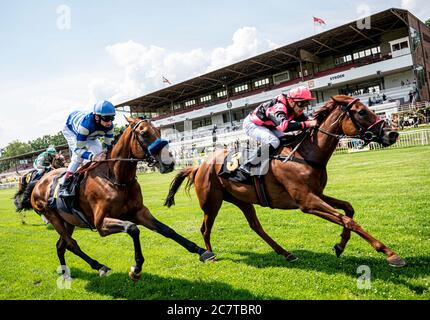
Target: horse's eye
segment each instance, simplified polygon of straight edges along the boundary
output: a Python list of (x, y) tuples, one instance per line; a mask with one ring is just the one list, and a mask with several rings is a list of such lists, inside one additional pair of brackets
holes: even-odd
[(363, 110), (363, 109), (359, 111), (358, 114), (363, 117), (364, 116), (367, 114), (366, 110)]

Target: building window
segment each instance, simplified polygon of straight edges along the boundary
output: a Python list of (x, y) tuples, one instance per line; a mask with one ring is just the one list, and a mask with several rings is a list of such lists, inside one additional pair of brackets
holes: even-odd
[(249, 87), (248, 84), (243, 84), (245, 85), (241, 85), (234, 88), (234, 92), (237, 93), (242, 92), (248, 90)]
[(207, 102), (211, 100), (212, 98), (212, 96), (210, 95), (208, 95), (200, 98), (200, 102)]
[(352, 56), (350, 55), (344, 55), (346, 56), (338, 57), (335, 59), (335, 65), (340, 65), (345, 63), (348, 62), (352, 61)]
[(269, 78), (264, 78), (266, 79), (262, 79), (254, 82), (254, 87), (257, 87), (255, 88), (259, 87), (269, 84)]
[(227, 95), (227, 90), (225, 90), (217, 92), (217, 97), (219, 98), (226, 97)]
[(406, 41), (398, 43), (397, 43), (393, 45), (392, 46), (392, 51), (395, 52), (393, 51), (398, 51), (403, 49), (408, 48), (408, 42)]
[(193, 100), (186, 101), (185, 103), (185, 107), (189, 107), (195, 105), (196, 102), (194, 98)]
[(287, 71), (273, 75), (273, 80), (274, 84), (278, 84), (285, 81), (289, 81), (290, 79), (290, 75), (288, 71)]
[(376, 46), (378, 47), (374, 47), (356, 52), (352, 55), (354, 60), (358, 60), (358, 59), (374, 55), (380, 54), (381, 50), (380, 51), (380, 46)]

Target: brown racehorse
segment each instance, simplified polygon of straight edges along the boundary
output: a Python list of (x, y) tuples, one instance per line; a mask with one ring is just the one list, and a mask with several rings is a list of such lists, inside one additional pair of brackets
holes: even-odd
[[(174, 162), (164, 145), (156, 152), (150, 153), (151, 146), (160, 142), (160, 132), (149, 120), (126, 118), (129, 124), (113, 147), (109, 159), (100, 159), (81, 170), (85, 176), (80, 184), (79, 195), (79, 204), (88, 221), (102, 237), (121, 232), (129, 234), (133, 238), (136, 265), (132, 269), (128, 275), (136, 282), (140, 277), (144, 258), (142, 254), (139, 236), (140, 232), (137, 225), (142, 225), (165, 236), (174, 240), (191, 252), (199, 254), (202, 261), (213, 258), (213, 254), (205, 251), (194, 243), (179, 235), (173, 230), (156, 219), (143, 203), (141, 189), (136, 177), (137, 162), (143, 160), (157, 167), (161, 173), (171, 172), (174, 167)], [(50, 208), (48, 201), (51, 186), (54, 178), (62, 174), (64, 170), (59, 169), (46, 174), (36, 185), (31, 200), (33, 208), (39, 213), (43, 213), (59, 234), (60, 238), (57, 243), (57, 252), (61, 265), (65, 266), (65, 253), (67, 249), (83, 259), (102, 276), (109, 272), (109, 268), (86, 255), (72, 237), (75, 226), (82, 226), (82, 222), (76, 217), (70, 214), (66, 214), (56, 209)]]
[[(327, 175), (326, 166), (341, 137), (348, 136), (358, 137), (367, 142), (375, 141), (385, 146), (393, 145), (398, 137), (398, 133), (393, 131), (386, 122), (382, 121), (366, 106), (357, 99), (347, 96), (335, 96), (314, 114), (320, 128), (307, 135), (295, 153), (296, 161), (283, 162), (278, 160), (271, 160), (270, 169), (264, 178), (265, 188), (272, 207), (279, 209), (299, 209), (303, 212), (315, 215), (343, 227), (340, 243), (335, 245), (334, 249), (338, 257), (343, 252), (350, 237), (351, 230), (370, 243), (375, 250), (385, 254), (390, 265), (395, 266), (402, 266), (406, 264), (397, 254), (367, 232), (353, 220), (354, 210), (350, 203), (327, 196), (323, 192), (327, 182)], [(271, 246), (277, 254), (283, 255), (288, 261), (294, 261), (298, 258), (280, 246), (264, 231), (257, 217), (253, 204), (260, 204), (254, 186), (226, 180), (218, 176), (224, 159), (227, 155), (226, 151), (218, 151), (198, 167), (189, 167), (182, 170), (171, 183), (170, 191), (165, 203), (169, 207), (174, 204), (174, 196), (184, 180), (188, 177), (188, 189), (194, 184), (200, 206), (204, 213), (204, 217), (201, 230), (207, 249), (212, 252), (210, 240), (211, 230), (223, 200), (238, 206), (244, 214), (251, 228)], [(277, 151), (278, 157), (290, 155), (291, 148), (284, 146)], [(346, 215), (341, 215), (337, 209), (345, 211)]]
[[(14, 196), (14, 203), (17, 211), (19, 212), (23, 210), (31, 209), (31, 206), (29, 198), (32, 190), (29, 191), (28, 199), (23, 199), (24, 195), (23, 195), (25, 191), (29, 184), (29, 183), (34, 182), (33, 186), (30, 186), (30, 189), (34, 187), (35, 183), (34, 180), (38, 170), (35, 169), (27, 173), (19, 178), (19, 185), (17, 193)], [(60, 152), (52, 156), (51, 154), (52, 159), (51, 163), (50, 168), (46, 170), (43, 174), (44, 174), (52, 170), (65, 167), (66, 161), (64, 155)], [(24, 219), (22, 222), (25, 223)]]

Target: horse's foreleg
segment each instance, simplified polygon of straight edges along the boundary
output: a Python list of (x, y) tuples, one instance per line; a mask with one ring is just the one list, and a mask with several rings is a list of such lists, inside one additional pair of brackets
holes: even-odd
[(339, 213), (331, 206), (316, 195), (310, 194), (306, 199), (306, 201), (300, 205), (300, 208), (303, 212), (313, 214), (327, 220), (342, 226), (356, 233), (368, 242), (377, 252), (381, 252), (385, 254), (390, 265), (395, 266), (404, 266), (405, 264), (404, 260), (400, 258), (397, 254), (386, 246), (380, 241), (374, 238), (352, 219)]
[[(349, 202), (341, 200), (324, 195), (323, 194), (320, 198), (334, 208), (343, 210), (345, 212), (346, 216), (352, 219), (354, 215), (354, 210), (352, 206)], [(341, 235), (341, 239), (340, 243), (336, 244), (333, 248), (338, 258), (341, 254), (342, 254), (350, 238), (351, 233), (350, 229), (344, 227), (342, 232)]]
[(147, 207), (143, 206), (143, 208), (137, 212), (137, 214), (132, 218), (130, 220), (162, 235), (173, 240), (182, 246), (190, 252), (199, 254), (201, 261), (213, 260), (214, 254), (206, 251), (193, 242), (178, 234), (171, 228), (159, 221), (152, 215)]
[(100, 235), (104, 237), (112, 234), (119, 233), (123, 232), (129, 234), (133, 240), (135, 255), (135, 259), (136, 265), (132, 267), (129, 273), (130, 278), (134, 281), (138, 281), (140, 279), (142, 268), (144, 262), (144, 258), (142, 252), (140, 240), (140, 231), (136, 225), (137, 224), (127, 221), (122, 221), (122, 220), (104, 217), (102, 221), (98, 221), (96, 224), (97, 229)]

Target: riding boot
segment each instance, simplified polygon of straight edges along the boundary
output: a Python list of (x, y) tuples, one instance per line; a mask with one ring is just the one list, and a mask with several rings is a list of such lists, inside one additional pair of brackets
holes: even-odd
[[(246, 174), (251, 176), (252, 174), (251, 169), (252, 167), (256, 167), (259, 163), (254, 163), (257, 159), (261, 157), (262, 149), (263, 147), (267, 148), (267, 145), (262, 145), (257, 149), (252, 151), (252, 152), (248, 157), (246, 161), (246, 162), (241, 165), (240, 164), (239, 170), (240, 170)], [(276, 150), (273, 146), (269, 144), (269, 158)], [(268, 159), (261, 159), (260, 163), (261, 162)]]
[(71, 184), (73, 180), (73, 175), (69, 175), (64, 177), (64, 180), (59, 189), (58, 196), (62, 198), (71, 197), (73, 197), (74, 196), (70, 194), (70, 190)]

